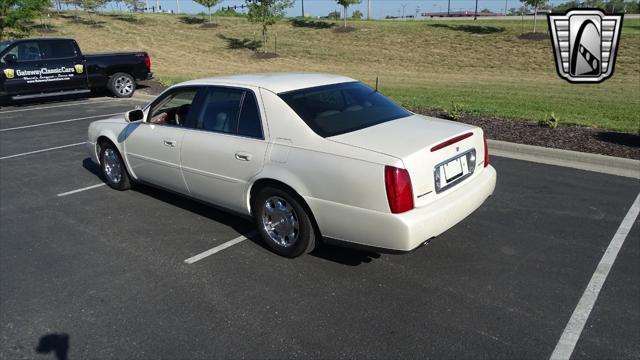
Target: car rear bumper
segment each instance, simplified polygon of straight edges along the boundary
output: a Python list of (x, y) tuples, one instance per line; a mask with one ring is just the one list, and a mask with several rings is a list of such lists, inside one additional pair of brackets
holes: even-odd
[(495, 169), (491, 166), (487, 166), (479, 175), (446, 196), (425, 206), (400, 214), (383, 213), (344, 205), (311, 198), (306, 199), (315, 217), (323, 236), (345, 243), (352, 243), (358, 246), (386, 249), (396, 252), (410, 251), (418, 247), (430, 239), (439, 235), (461, 221), (482, 205), (485, 201), (494, 191), (497, 177)]

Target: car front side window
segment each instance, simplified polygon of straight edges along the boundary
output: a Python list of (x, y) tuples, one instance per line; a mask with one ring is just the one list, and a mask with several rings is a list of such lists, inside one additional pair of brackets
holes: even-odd
[(37, 42), (21, 42), (9, 50), (6, 54), (11, 54), (15, 55), (18, 62), (30, 61), (34, 61), (41, 60), (41, 53), (40, 48)]
[(148, 123), (162, 125), (171, 125), (184, 126), (190, 114), (192, 104), (199, 89), (191, 88), (172, 91), (153, 105), (149, 113)]

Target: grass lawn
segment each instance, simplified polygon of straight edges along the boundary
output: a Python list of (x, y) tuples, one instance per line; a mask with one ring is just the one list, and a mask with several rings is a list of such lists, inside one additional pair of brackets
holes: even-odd
[[(54, 16), (50, 21), (59, 33), (41, 35), (75, 37), (84, 51), (146, 50), (151, 54), (155, 77), (168, 84), (189, 79), (221, 74), (282, 71), (317, 71), (347, 75), (371, 84), (379, 77), (381, 90), (403, 105), (419, 108), (450, 109), (455, 106), (477, 114), (508, 119), (540, 120), (554, 112), (562, 124), (577, 124), (632, 133), (640, 133), (640, 19), (625, 19), (614, 76), (602, 84), (569, 84), (557, 76), (550, 40), (528, 41), (517, 39), (523, 25), (520, 20), (498, 20), (358, 21), (349, 23), (358, 30), (350, 33), (338, 33), (313, 21), (295, 25), (288, 21), (282, 21), (271, 28), (271, 40), (267, 49), (273, 52), (276, 38), (278, 58), (263, 60), (254, 58), (248, 44), (260, 38), (260, 28), (243, 18), (216, 18), (219, 27), (203, 29), (200, 25), (181, 22), (179, 16), (164, 14), (137, 15), (142, 23), (133, 23), (114, 16), (101, 15), (94, 17), (102, 23), (97, 27)], [(546, 31), (546, 18), (539, 22), (539, 31)], [(530, 31), (533, 22), (525, 20), (524, 29)]]

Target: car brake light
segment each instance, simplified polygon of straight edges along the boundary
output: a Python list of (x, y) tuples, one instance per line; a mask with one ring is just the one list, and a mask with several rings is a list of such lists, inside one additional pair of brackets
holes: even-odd
[(434, 146), (429, 151), (433, 152), (453, 144), (463, 140), (472, 136), (474, 134), (471, 132), (458, 136), (453, 138)]
[(484, 144), (484, 167), (487, 167), (489, 164), (489, 155), (488, 146), (487, 142), (486, 137), (483, 136)]
[(411, 181), (408, 171), (406, 169), (402, 169), (390, 166), (385, 166), (385, 186), (390, 209), (393, 214), (402, 213), (410, 210), (414, 208), (413, 195)]
[(151, 56), (147, 55), (145, 57), (145, 64), (146, 68), (150, 70), (151, 68), (151, 62), (150, 57)]

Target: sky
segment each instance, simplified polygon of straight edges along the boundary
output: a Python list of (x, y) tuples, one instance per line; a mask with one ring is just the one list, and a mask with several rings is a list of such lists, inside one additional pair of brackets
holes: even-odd
[[(405, 15), (415, 15), (416, 13), (443, 12), (447, 12), (448, 1), (450, 1), (451, 11), (473, 11), (475, 7), (475, 0), (372, 0), (372, 18), (381, 19), (388, 15), (393, 16), (402, 16), (403, 6)], [(343, 9), (333, 0), (304, 0), (304, 6), (305, 14), (312, 16), (326, 16), (330, 11)], [(495, 12), (503, 12), (506, 4), (507, 9), (520, 7), (520, 0), (478, 0), (478, 11), (487, 8)], [(192, 13), (206, 12), (206, 8), (190, 0), (179, 0), (181, 12)], [(158, 2), (163, 9), (175, 11), (177, 7), (176, 0), (145, 0), (152, 6)], [(286, 12), (288, 16), (302, 16), (302, 0), (296, 0), (294, 6)], [(367, 0), (362, 0), (361, 4), (349, 6), (349, 15), (356, 10), (360, 10), (366, 18), (367, 12)], [(240, 5), (244, 4), (245, 0), (223, 0), (221, 4), (215, 7)], [(559, 4), (565, 0), (551, 0), (551, 4)], [(111, 10), (111, 4), (107, 9)]]

